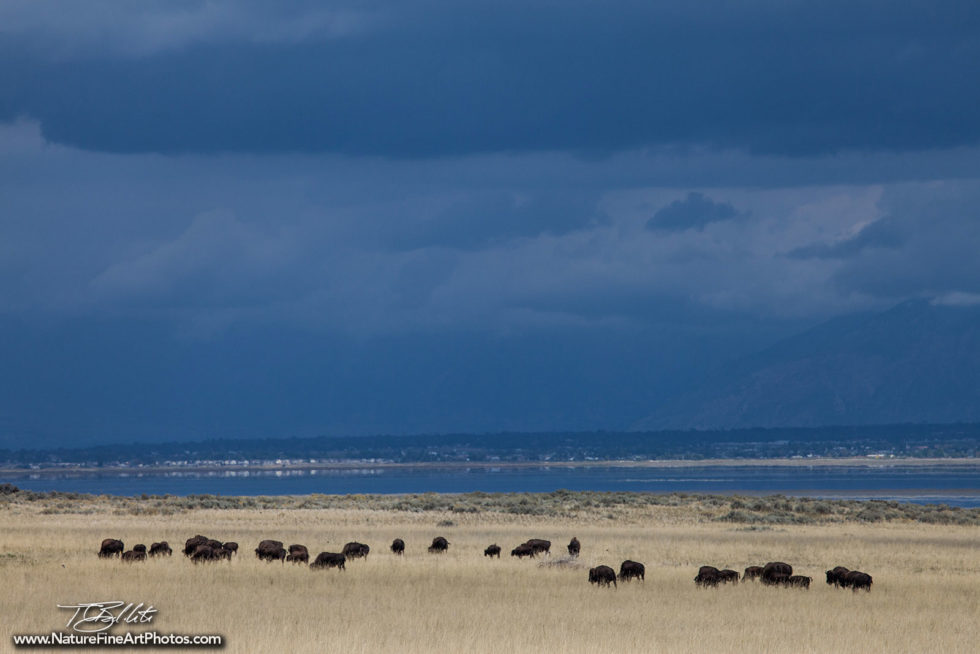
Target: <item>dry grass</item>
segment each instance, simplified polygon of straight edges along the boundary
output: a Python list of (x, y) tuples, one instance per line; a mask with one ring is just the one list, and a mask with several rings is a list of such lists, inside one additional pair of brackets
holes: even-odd
[[(647, 505), (594, 519), (571, 513), (555, 517), (494, 511), (489, 505), (478, 513), (357, 508), (283, 509), (193, 509), (175, 514), (136, 515), (119, 509), (115, 501), (86, 499), (86, 512), (50, 512), (62, 498), (0, 505), (0, 615), (0, 642), (9, 648), (11, 633), (46, 633), (63, 625), (68, 613), (54, 608), (59, 603), (113, 599), (150, 602), (160, 611), (152, 626), (161, 632), (225, 634), (228, 652), (519, 652), (976, 652), (980, 607), (980, 531), (978, 527), (889, 522), (749, 527), (711, 519), (704, 505)], [(175, 549), (196, 532), (242, 544), (242, 554), (231, 563), (194, 566), (182, 556), (130, 565), (95, 558), (102, 537), (119, 537), (130, 545), (167, 539)], [(751, 583), (699, 591), (691, 581), (702, 563), (737, 569), (781, 559), (815, 579), (810, 591), (768, 588)], [(311, 552), (338, 551), (346, 541), (359, 540), (373, 546), (369, 558), (350, 562), (346, 571), (312, 571), (302, 566), (259, 563), (250, 553), (260, 539), (270, 538), (306, 544)], [(582, 542), (581, 566), (544, 566), (507, 557), (510, 548), (532, 536), (551, 539), (557, 556), (573, 534)], [(617, 567), (626, 557), (646, 563), (648, 579), (609, 590), (593, 588), (586, 581), (588, 566), (603, 563)], [(837, 564), (868, 571), (875, 579), (872, 593), (836, 590), (823, 584), (823, 571)], [(424, 548), (439, 534), (452, 541), (447, 555), (429, 555)], [(501, 561), (483, 558), (482, 549), (494, 541), (505, 549)], [(386, 549), (395, 536), (407, 541), (406, 556), (397, 558)]]

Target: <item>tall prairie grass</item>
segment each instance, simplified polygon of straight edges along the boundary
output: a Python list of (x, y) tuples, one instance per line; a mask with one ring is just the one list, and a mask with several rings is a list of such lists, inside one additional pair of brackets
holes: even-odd
[[(548, 500), (549, 513), (509, 511), (521, 496), (505, 496), (497, 506), (488, 501), (476, 511), (460, 511), (454, 496), (436, 496), (430, 508), (371, 506), (372, 498), (271, 498), (252, 508), (186, 508), (173, 512), (132, 512), (130, 499), (50, 497), (0, 504), (0, 649), (9, 649), (13, 633), (46, 633), (61, 628), (69, 615), (55, 605), (112, 599), (151, 603), (160, 611), (151, 626), (159, 632), (224, 634), (227, 652), (940, 652), (976, 652), (980, 636), (980, 526), (938, 525), (908, 519), (867, 522), (853, 517), (814, 524), (750, 524), (717, 519), (733, 507), (704, 498), (683, 502), (592, 505), (595, 498), (568, 493), (564, 503)], [(780, 559), (814, 580), (810, 590), (764, 587), (752, 582), (700, 591), (692, 582), (699, 565), (742, 568)], [(349, 561), (346, 570), (311, 571), (307, 566), (259, 562), (251, 552), (264, 537), (308, 545), (311, 553), (340, 550), (345, 542), (357, 540), (373, 547), (368, 559)], [(95, 557), (105, 537), (121, 538), (128, 545), (167, 540), (175, 550), (174, 557), (129, 565)], [(242, 544), (239, 555), (231, 562), (193, 565), (178, 552), (185, 539), (198, 533)], [(646, 564), (646, 579), (603, 590), (587, 584), (587, 568), (601, 563), (617, 567), (627, 557)], [(875, 578), (871, 593), (835, 589), (825, 585), (823, 572), (837, 564), (865, 571)], [(540, 560), (518, 560), (507, 555), (512, 547), (531, 537), (551, 539), (552, 555)], [(542, 565), (560, 559), (572, 535), (582, 542), (581, 557), (564, 565)], [(428, 554), (425, 547), (439, 534), (452, 542), (447, 554)], [(500, 560), (484, 558), (483, 549), (494, 541), (505, 549)], [(406, 541), (406, 555), (397, 558), (387, 547), (396, 536)], [(305, 500), (320, 504), (315, 508), (298, 508)], [(240, 498), (220, 498), (232, 507)]]

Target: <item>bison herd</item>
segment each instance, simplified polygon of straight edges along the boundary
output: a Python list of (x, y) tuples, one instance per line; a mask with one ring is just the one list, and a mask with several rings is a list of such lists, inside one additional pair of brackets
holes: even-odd
[[(809, 589), (813, 577), (798, 575), (794, 575), (792, 565), (782, 562), (770, 562), (763, 566), (752, 566), (745, 568), (742, 578), (742, 582), (759, 580), (761, 584), (769, 586), (779, 586)], [(837, 567), (826, 572), (828, 585), (856, 590), (860, 588), (871, 591), (872, 577), (864, 572), (852, 571), (842, 567)], [(740, 578), (736, 570), (722, 569), (707, 565), (700, 568), (693, 582), (700, 587), (713, 587), (727, 583), (737, 584)]]
[[(347, 542), (339, 553), (322, 552), (311, 562), (308, 548), (301, 544), (291, 544), (287, 549), (281, 541), (268, 539), (260, 542), (254, 551), (257, 558), (267, 562), (280, 561), (308, 565), (310, 569), (337, 568), (344, 571), (347, 560), (368, 557), (370, 546), (357, 542)], [(812, 580), (810, 576), (794, 575), (792, 565), (781, 562), (770, 562), (762, 566), (748, 566), (741, 577), (742, 582), (758, 580), (762, 585), (792, 587), (808, 589)], [(199, 534), (186, 540), (182, 553), (194, 563), (213, 562), (232, 559), (238, 550), (238, 542), (222, 542)], [(108, 538), (102, 541), (98, 556), (103, 559), (119, 556), (122, 561), (131, 562), (145, 561), (148, 557), (171, 556), (173, 551), (166, 541), (152, 543), (149, 549), (143, 544), (136, 544), (128, 552), (120, 539)], [(588, 582), (600, 586), (617, 586), (617, 581), (626, 582), (634, 579), (645, 580), (645, 564), (626, 559), (621, 565), (618, 576), (610, 566), (600, 565), (589, 569)], [(871, 591), (872, 577), (866, 573), (839, 566), (826, 571), (826, 583), (835, 587)], [(738, 571), (706, 565), (700, 567), (694, 581), (697, 586), (703, 588), (739, 583), (740, 577)], [(530, 539), (512, 549), (511, 556), (519, 558), (534, 558), (540, 554), (550, 555), (551, 542), (543, 539)], [(445, 537), (439, 536), (434, 538), (428, 548), (428, 553), (445, 553), (451, 544)], [(566, 547), (571, 557), (578, 557), (581, 551), (581, 543), (574, 536)], [(396, 555), (403, 555), (406, 547), (404, 540), (396, 537), (389, 548)], [(494, 542), (484, 550), (484, 556), (500, 558), (501, 547)]]

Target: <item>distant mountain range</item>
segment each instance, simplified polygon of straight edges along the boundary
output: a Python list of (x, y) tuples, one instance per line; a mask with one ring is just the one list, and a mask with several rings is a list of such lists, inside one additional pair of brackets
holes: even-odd
[(763, 427), (974, 422), (980, 420), (980, 306), (948, 306), (914, 299), (881, 313), (853, 315), (834, 319), (719, 369), (697, 388), (672, 400), (632, 426), (637, 430)]

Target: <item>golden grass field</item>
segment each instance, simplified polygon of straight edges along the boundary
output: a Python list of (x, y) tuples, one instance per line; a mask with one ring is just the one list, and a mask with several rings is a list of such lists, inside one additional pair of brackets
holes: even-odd
[[(119, 510), (112, 499), (90, 500), (82, 512), (51, 512), (51, 501), (0, 504), (0, 650), (10, 650), (12, 633), (48, 633), (62, 628), (69, 614), (55, 605), (111, 599), (150, 603), (159, 610), (152, 627), (159, 632), (224, 634), (227, 652), (883, 652), (978, 652), (980, 628), (980, 527), (891, 522), (748, 527), (708, 520), (697, 504), (618, 509), (615, 513), (533, 516), (486, 511), (460, 514), (442, 510), (399, 511), (364, 508), (276, 509), (198, 509), (169, 514), (136, 515)], [(741, 569), (779, 559), (815, 579), (810, 590), (764, 587), (752, 582), (700, 591), (692, 581), (700, 564)], [(373, 547), (368, 559), (349, 561), (346, 570), (313, 571), (301, 565), (258, 562), (251, 551), (263, 537), (307, 545), (312, 553), (340, 550), (345, 542), (357, 540)], [(508, 556), (510, 548), (531, 537), (551, 539), (554, 561), (574, 534), (583, 544), (578, 566), (549, 566)], [(175, 551), (173, 558), (130, 564), (95, 557), (104, 537), (118, 537), (130, 546), (167, 539)], [(193, 565), (179, 553), (185, 539), (198, 533), (242, 544), (233, 562)], [(600, 563), (617, 568), (626, 557), (646, 564), (646, 580), (603, 590), (587, 584), (587, 568)], [(871, 593), (835, 589), (824, 584), (824, 571), (838, 564), (864, 571), (875, 577)], [(426, 546), (440, 534), (452, 543), (446, 555), (427, 554)], [(483, 549), (494, 541), (506, 550), (500, 561), (484, 558)], [(406, 540), (407, 554), (397, 558), (387, 548), (395, 536)]]

